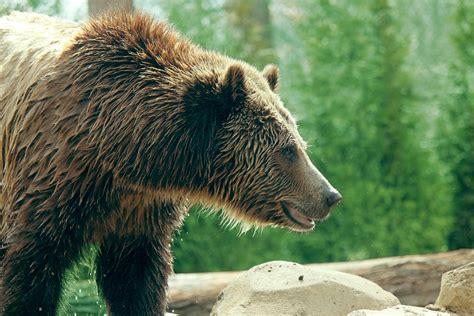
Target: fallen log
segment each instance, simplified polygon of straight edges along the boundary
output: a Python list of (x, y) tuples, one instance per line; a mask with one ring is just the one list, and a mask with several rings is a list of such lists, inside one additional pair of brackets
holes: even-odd
[[(470, 262), (474, 262), (474, 249), (467, 249), (442, 253), (381, 258), (348, 262), (313, 264), (306, 265), (313, 268), (334, 270), (358, 275), (376, 283), (399, 298), (402, 304), (420, 306), (434, 303), (439, 292), (440, 287), (441, 275), (445, 272)], [(183, 315), (208, 315), (221, 290), (236, 278), (240, 272), (218, 272), (214, 273), (193, 273), (177, 274), (171, 277), (169, 291), (169, 310), (175, 313)]]

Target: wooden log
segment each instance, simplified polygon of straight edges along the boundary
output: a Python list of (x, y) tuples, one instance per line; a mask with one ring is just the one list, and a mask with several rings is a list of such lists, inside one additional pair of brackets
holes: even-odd
[[(393, 257), (348, 262), (313, 264), (306, 265), (313, 268), (334, 270), (359, 275), (376, 283), (399, 298), (402, 304), (420, 306), (424, 306), (435, 301), (440, 289), (441, 274), (474, 260), (474, 249), (467, 249), (442, 253)], [(171, 277), (169, 292), (169, 310), (182, 315), (208, 315), (221, 290), (242, 272), (217, 272), (215, 273), (195, 273), (177, 274)]]
[(402, 304), (418, 306), (425, 306), (434, 302), (439, 292), (441, 283), (441, 277), (443, 273), (458, 267), (464, 264), (474, 261), (474, 249), (466, 249), (442, 253), (422, 255), (416, 255), (396, 257), (391, 257), (361, 261), (310, 265), (311, 267), (330, 269), (355, 274), (370, 280), (376, 283), (399, 298)]
[(222, 289), (225, 287), (242, 272), (238, 272), (225, 272), (203, 273), (186, 273), (173, 275), (169, 281), (169, 289), (168, 293), (169, 299), (169, 311), (175, 313), (182, 315), (209, 315), (213, 305), (216, 300), (218, 295)]

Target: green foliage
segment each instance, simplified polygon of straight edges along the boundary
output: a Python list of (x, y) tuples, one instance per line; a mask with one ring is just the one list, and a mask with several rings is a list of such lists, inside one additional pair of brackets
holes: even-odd
[[(165, 12), (170, 22), (176, 26), (181, 32), (198, 43), (207, 48), (221, 51), (225, 53), (232, 48), (232, 43), (236, 42), (232, 36), (232, 32), (228, 30), (227, 24), (222, 18), (222, 7), (218, 5), (215, 1), (209, 0), (199, 0), (193, 1), (178, 0), (174, 1), (164, 1), (161, 6)], [(218, 32), (215, 30), (221, 30)]]
[(468, 1), (458, 0), (453, 18), (454, 28), (451, 38), (455, 49), (455, 57), (450, 62), (449, 74), (452, 84), (445, 99), (446, 103), (444, 108), (442, 108), (443, 114), (438, 131), (440, 139), (440, 151), (451, 170), (455, 189), (453, 199), (455, 222), (455, 229), (449, 234), (449, 248), (474, 248), (474, 90), (473, 86), (474, 80), (474, 3)]
[(176, 260), (174, 268), (177, 273), (182, 272), (189, 272), (212, 271), (236, 269), (247, 269), (259, 263), (263, 260), (269, 261), (274, 259), (275, 254), (275, 250), (282, 247), (281, 241), (277, 237), (280, 232), (274, 229), (270, 229), (263, 231), (250, 232), (239, 237), (239, 232), (238, 227), (230, 230), (223, 226), (218, 216), (205, 213), (193, 207), (180, 233), (176, 235), (173, 250), (176, 256)]
[(94, 315), (105, 315), (106, 311), (106, 306), (102, 297), (99, 295), (97, 286), (95, 281), (96, 277), (95, 259), (98, 251), (97, 247), (92, 245), (84, 251), (82, 260), (76, 263), (73, 268), (68, 271), (64, 281), (64, 290), (62, 294), (61, 307), (58, 314), (61, 315), (89, 316)]
[(32, 0), (20, 1), (8, 0), (0, 2), (0, 15), (7, 14), (12, 11), (34, 11), (47, 14), (59, 14), (61, 7), (61, 0)]
[(63, 303), (63, 308), (57, 313), (61, 316), (72, 315), (79, 316), (106, 315), (106, 306), (102, 298), (99, 296), (96, 284), (93, 279), (83, 279), (72, 282), (68, 289), (67, 301)]

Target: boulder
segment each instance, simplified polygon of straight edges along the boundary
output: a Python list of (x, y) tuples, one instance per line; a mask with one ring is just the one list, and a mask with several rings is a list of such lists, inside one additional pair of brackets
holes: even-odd
[(368, 310), (366, 309), (354, 311), (348, 314), (348, 316), (451, 316), (456, 315), (448, 312), (435, 311), (425, 308), (412, 306), (402, 305), (399, 305), (383, 310)]
[(280, 261), (275, 261), (256, 266), (241, 275), (228, 286), (219, 294), (218, 299), (212, 310), (211, 315), (328, 315), (336, 316), (341, 315), (346, 316), (349, 312), (360, 309), (382, 309), (400, 304), (399, 300), (392, 294), (384, 290), (373, 282), (354, 275), (335, 271), (308, 268), (295, 263)]
[(429, 308), (441, 310), (446, 310), (454, 312), (460, 315), (474, 315), (474, 262), (472, 262), (447, 272), (442, 275), (441, 286), (440, 292), (435, 304)]

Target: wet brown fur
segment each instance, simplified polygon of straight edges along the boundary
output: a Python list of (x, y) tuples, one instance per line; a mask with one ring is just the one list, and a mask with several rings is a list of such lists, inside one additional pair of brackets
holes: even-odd
[[(18, 79), (23, 85), (6, 87), (0, 94), (1, 126), (1, 154), (3, 189), (3, 207), (1, 237), (3, 242), (0, 299), (0, 312), (4, 315), (54, 315), (60, 293), (62, 274), (79, 256), (84, 245), (89, 242), (100, 243), (97, 280), (112, 315), (159, 315), (165, 310), (167, 277), (171, 272), (170, 242), (173, 232), (179, 228), (190, 203), (200, 203), (218, 208), (224, 207), (231, 218), (257, 225), (294, 226), (281, 210), (280, 201), (301, 201), (301, 192), (306, 192), (304, 177), (277, 153), (286, 146), (296, 146), (299, 155), (304, 155), (305, 144), (296, 130), (295, 122), (274, 92), (278, 87), (278, 70), (272, 65), (262, 73), (245, 63), (202, 49), (183, 38), (167, 25), (140, 14), (115, 13), (88, 22), (71, 37), (67, 33), (56, 51), (39, 46), (38, 53), (43, 49), (45, 56), (35, 60), (35, 76), (29, 75), (27, 59), (20, 66), (26, 71)], [(313, 195), (317, 204), (323, 198)]]

